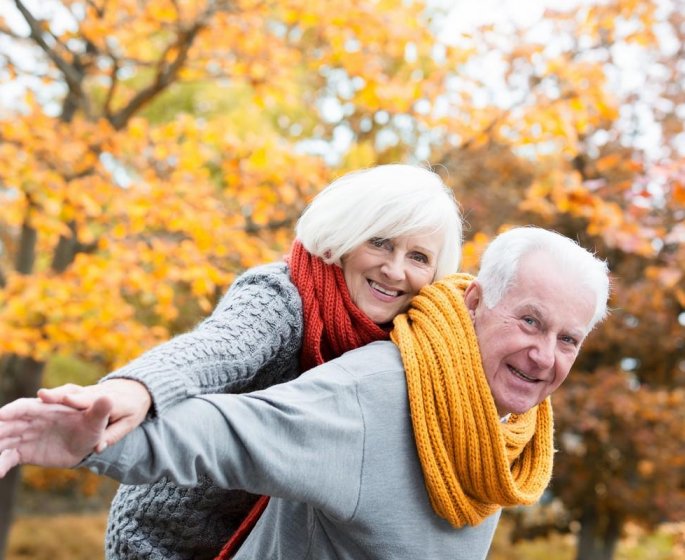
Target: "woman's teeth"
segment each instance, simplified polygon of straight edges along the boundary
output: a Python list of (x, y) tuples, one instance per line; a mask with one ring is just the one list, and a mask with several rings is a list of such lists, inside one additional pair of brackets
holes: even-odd
[(394, 290), (390, 290), (386, 288), (385, 288), (373, 281), (370, 281), (370, 286), (374, 289), (386, 295), (394, 297), (398, 296), (400, 293), (400, 291)]

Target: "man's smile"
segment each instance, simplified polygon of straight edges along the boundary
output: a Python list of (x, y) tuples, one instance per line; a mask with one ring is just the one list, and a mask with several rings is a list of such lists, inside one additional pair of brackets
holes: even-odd
[(540, 379), (533, 378), (527, 375), (520, 370), (514, 367), (515, 366), (508, 365), (509, 370), (515, 375), (520, 378), (528, 382), (535, 383), (537, 383), (541, 381)]

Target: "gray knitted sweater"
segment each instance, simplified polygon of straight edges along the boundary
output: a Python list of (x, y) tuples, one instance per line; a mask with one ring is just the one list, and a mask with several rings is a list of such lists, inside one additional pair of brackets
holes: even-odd
[[(299, 373), (298, 362), (303, 333), (301, 300), (284, 262), (252, 268), (237, 279), (209, 317), (191, 331), (154, 348), (103, 379), (120, 378), (136, 379), (146, 385), (152, 396), (155, 415), (163, 415), (173, 404), (195, 395), (213, 393), (236, 393), (256, 390), (295, 378)], [(165, 479), (154, 484), (139, 486), (122, 485), (112, 503), (106, 537), (106, 559), (197, 560), (214, 558), (254, 502), (254, 497), (244, 492), (220, 489), (207, 478), (201, 478), (198, 486), (182, 488)]]
[(272, 496), (267, 509), (234, 559), (244, 560), (485, 560), (499, 517), (499, 511), (476, 525), (456, 529), (435, 514), (430, 502), (414, 440), (404, 372), (399, 349), (388, 340), (361, 347), (304, 374), (293, 381), (244, 395), (209, 395), (185, 400), (160, 418), (145, 423), (118, 444), (99, 454), (91, 454), (82, 464), (102, 474), (131, 483), (143, 483), (166, 475), (182, 484), (193, 485), (203, 472), (224, 488), (241, 488)]

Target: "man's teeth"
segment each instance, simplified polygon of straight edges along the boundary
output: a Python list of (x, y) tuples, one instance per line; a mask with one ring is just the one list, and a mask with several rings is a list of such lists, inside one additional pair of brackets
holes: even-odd
[(375, 282), (371, 281), (370, 284), (372, 288), (386, 295), (395, 297), (399, 295), (400, 292), (395, 290), (390, 290), (381, 286)]
[(510, 365), (510, 369), (517, 375), (528, 381), (534, 382), (538, 381), (537, 379), (529, 377), (530, 376), (525, 375), (522, 371), (517, 369)]

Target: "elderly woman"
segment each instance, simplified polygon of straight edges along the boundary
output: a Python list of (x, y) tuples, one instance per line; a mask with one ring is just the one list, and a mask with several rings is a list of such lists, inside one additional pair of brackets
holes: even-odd
[[(98, 385), (81, 388), (72, 385), (40, 392), (41, 399), (85, 408), (100, 394), (110, 395), (115, 403), (111, 423), (99, 447), (114, 443), (142, 422), (146, 415), (162, 415), (171, 405), (196, 394), (250, 391), (293, 379), (306, 370), (370, 342), (387, 338), (393, 318), (408, 308), (410, 300), (424, 285), (458, 270), (462, 231), (460, 213), (451, 192), (434, 172), (410, 165), (385, 165), (344, 175), (322, 191), (307, 208), (296, 225), (296, 239), (285, 261), (253, 268), (237, 279), (210, 316), (191, 332), (175, 337), (109, 375)], [(121, 486), (111, 507), (106, 545), (107, 558), (194, 559), (212, 558), (218, 553), (257, 499), (242, 492), (221, 490), (207, 479), (197, 487), (183, 489), (167, 481), (144, 486)]]

